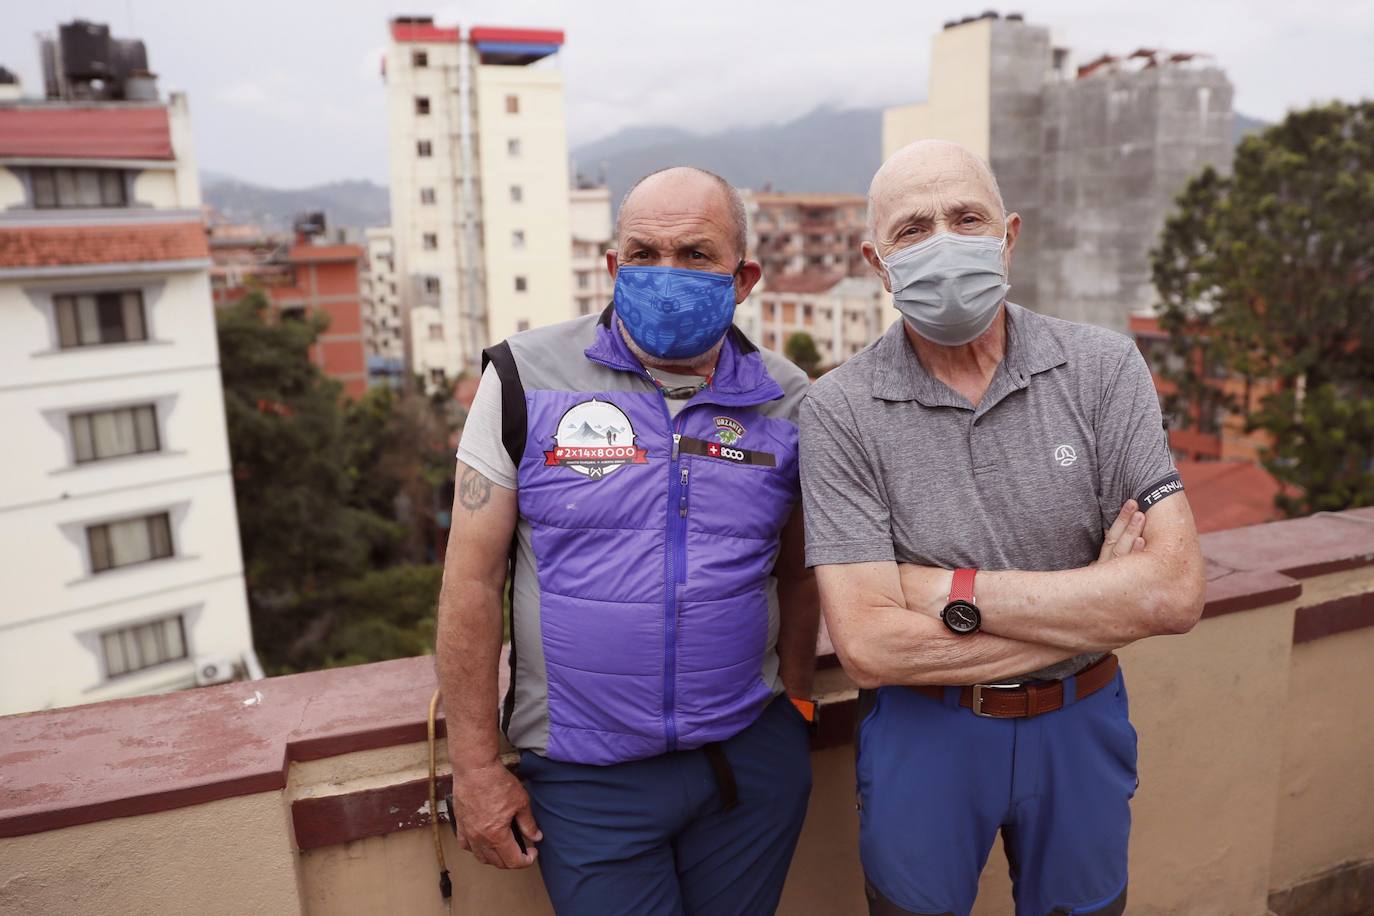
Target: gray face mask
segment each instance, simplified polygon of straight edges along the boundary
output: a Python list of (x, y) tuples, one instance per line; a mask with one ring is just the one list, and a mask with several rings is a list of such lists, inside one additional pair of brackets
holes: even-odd
[(1010, 287), (1006, 282), (1003, 257), (1006, 235), (1002, 237), (966, 236), (943, 233), (893, 254), (889, 260), (879, 259), (888, 272), (895, 307), (901, 312), (913, 330), (930, 341), (946, 346), (959, 346), (974, 340), (989, 328)]

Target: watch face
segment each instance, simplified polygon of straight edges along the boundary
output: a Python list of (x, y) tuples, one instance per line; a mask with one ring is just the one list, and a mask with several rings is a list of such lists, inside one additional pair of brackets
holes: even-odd
[(947, 627), (957, 633), (964, 634), (973, 632), (979, 628), (981, 621), (981, 616), (977, 608), (967, 602), (955, 601), (947, 605), (942, 616)]

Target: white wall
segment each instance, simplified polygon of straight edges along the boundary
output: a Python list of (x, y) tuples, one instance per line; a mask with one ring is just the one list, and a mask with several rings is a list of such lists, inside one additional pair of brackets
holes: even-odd
[[(550, 66), (483, 66), (477, 68), (480, 155), (489, 340), (498, 342), (516, 332), (522, 321), (534, 328), (572, 318), (569, 195), (562, 71)], [(513, 183), (523, 187), (523, 203), (511, 204), (509, 188)], [(519, 97), (519, 113), (509, 114), (506, 110), (506, 95)], [(508, 139), (519, 138), (522, 150), (517, 158), (508, 155)], [(525, 248), (517, 250), (512, 243), (513, 230), (525, 232)], [(515, 276), (527, 278), (526, 292), (515, 291)]]

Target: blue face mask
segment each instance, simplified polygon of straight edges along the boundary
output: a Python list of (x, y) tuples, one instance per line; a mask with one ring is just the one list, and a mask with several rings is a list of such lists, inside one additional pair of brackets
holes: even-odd
[(616, 274), (613, 299), (615, 312), (634, 342), (652, 357), (669, 360), (690, 358), (704, 353), (719, 341), (731, 324), (736, 304), (733, 274), (721, 274), (696, 270), (648, 266), (620, 267)]

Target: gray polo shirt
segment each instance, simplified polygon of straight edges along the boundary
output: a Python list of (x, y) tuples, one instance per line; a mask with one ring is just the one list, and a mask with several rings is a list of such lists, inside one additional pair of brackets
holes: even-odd
[[(1175, 473), (1150, 372), (1134, 343), (1123, 335), (1097, 327), (1050, 318), (1007, 303), (1007, 351), (978, 407), (925, 371), (897, 320), (880, 339), (814, 384), (801, 407), (801, 469), (809, 566), (886, 560), (947, 568), (1058, 570), (1085, 567), (1096, 560), (1106, 531), (1124, 503)], [(1099, 656), (1083, 655), (1027, 676), (1051, 679), (1066, 676)]]

